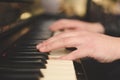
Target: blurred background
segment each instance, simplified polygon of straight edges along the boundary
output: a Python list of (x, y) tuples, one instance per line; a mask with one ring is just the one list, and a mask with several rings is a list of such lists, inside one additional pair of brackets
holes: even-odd
[[(11, 25), (9, 24), (15, 25), (11, 23), (22, 21), (20, 20), (25, 20), (29, 18), (34, 16), (43, 14), (46, 13), (44, 14), (55, 15), (64, 15), (69, 17), (74, 16), (81, 17), (79, 18), (85, 17), (88, 12), (89, 7), (91, 2), (97, 5), (106, 13), (110, 14), (119, 15), (120, 13), (120, 0), (0, 0), (0, 32), (3, 31), (7, 30), (7, 29), (11, 27), (6, 26), (7, 24)], [(3, 30), (3, 25), (4, 27), (5, 30)], [(98, 13), (96, 12), (98, 11), (94, 12), (94, 13)], [(93, 8), (94, 10), (94, 7)]]

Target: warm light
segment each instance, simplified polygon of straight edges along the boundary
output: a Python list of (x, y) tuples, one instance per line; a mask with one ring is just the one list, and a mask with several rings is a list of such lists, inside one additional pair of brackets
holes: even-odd
[(22, 19), (22, 20), (30, 18), (32, 15), (32, 14), (28, 12), (23, 12), (25, 13), (21, 14), (20, 19)]

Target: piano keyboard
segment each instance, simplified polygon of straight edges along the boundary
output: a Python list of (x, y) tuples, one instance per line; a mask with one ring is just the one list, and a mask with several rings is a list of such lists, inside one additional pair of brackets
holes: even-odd
[[(60, 56), (66, 54), (66, 50), (65, 49), (61, 49), (56, 51), (54, 51), (50, 53), (44, 53), (40, 52), (36, 49), (36, 45), (44, 40), (45, 40), (52, 36), (52, 33), (48, 30), (48, 26), (54, 21), (49, 20), (51, 21), (44, 21), (48, 23), (46, 23), (39, 21), (38, 22), (33, 24), (32, 26), (33, 26), (30, 32), (25, 35), (21, 38), (16, 41), (12, 46), (12, 47), (5, 52), (4, 52), (3, 56), (0, 60), (0, 78), (4, 80), (77, 80), (75, 72), (73, 63), (72, 61), (60, 60), (58, 60), (54, 59)], [(58, 55), (59, 54), (61, 55)]]
[[(40, 80), (77, 80), (75, 73), (74, 66), (72, 61), (64, 60), (59, 60), (56, 58), (60, 58), (58, 57), (65, 55), (69, 53), (69, 51), (63, 48), (61, 49), (55, 50), (51, 52), (50, 53), (48, 62), (47, 66), (47, 70), (45, 69), (41, 69), (41, 70), (45, 75), (45, 77)], [(54, 35), (61, 33), (59, 32), (55, 32)], [(56, 75), (53, 75), (54, 74)]]

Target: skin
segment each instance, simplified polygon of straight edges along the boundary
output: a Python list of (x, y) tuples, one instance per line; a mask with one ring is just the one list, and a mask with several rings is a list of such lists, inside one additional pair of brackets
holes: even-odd
[(78, 20), (62, 19), (60, 20), (59, 20), (54, 23), (50, 26), (50, 30), (52, 31), (65, 30), (73, 30), (84, 31), (88, 31), (100, 33), (104, 33), (104, 26), (103, 28), (102, 24), (98, 23), (91, 23)]
[[(59, 26), (63, 24), (62, 23), (60, 24), (61, 20), (59, 23), (59, 21), (51, 25), (50, 29), (53, 31), (61, 30), (61, 29), (66, 30), (68, 31), (65, 31), (46, 40), (42, 43), (41, 43), (36, 46), (39, 51), (43, 52), (47, 52), (61, 48), (75, 47), (78, 48), (67, 55), (63, 56), (62, 56), (58, 59), (69, 60), (74, 60), (86, 57), (90, 57), (95, 59), (99, 61), (100, 62), (111, 62), (120, 58), (120, 50), (117, 48), (120, 47), (120, 38), (108, 36), (103, 34), (99, 34), (104, 32), (104, 28), (103, 30), (102, 27), (100, 31), (98, 30), (95, 31), (91, 29), (89, 29), (83, 28), (82, 24), (83, 25), (87, 27), (94, 27), (90, 25), (95, 25), (93, 24), (84, 22), (79, 22), (81, 23), (75, 21), (74, 23), (71, 23), (71, 19), (69, 25), (70, 26)], [(82, 27), (80, 29), (80, 27), (76, 27), (78, 26), (77, 25)], [(71, 26), (72, 24), (77, 26)], [(91, 24), (89, 25), (87, 24)]]

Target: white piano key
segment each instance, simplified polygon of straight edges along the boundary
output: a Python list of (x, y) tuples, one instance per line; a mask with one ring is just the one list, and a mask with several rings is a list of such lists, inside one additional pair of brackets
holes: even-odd
[(46, 66), (48, 67), (45, 69), (41, 69), (42, 74), (43, 72), (44, 77), (39, 80), (76, 80), (76, 77), (74, 69), (73, 62), (72, 61), (62, 60), (48, 60), (48, 64)]
[(61, 49), (55, 50), (51, 52), (50, 53), (49, 58), (52, 59), (59, 58), (59, 57), (67, 55), (70, 51), (63, 48)]

